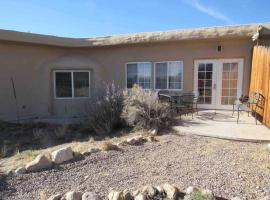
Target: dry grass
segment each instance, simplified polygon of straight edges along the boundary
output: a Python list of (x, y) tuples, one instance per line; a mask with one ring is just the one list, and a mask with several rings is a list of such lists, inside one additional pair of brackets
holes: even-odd
[[(100, 141), (96, 141), (92, 138), (91, 138), (87, 141), (79, 142), (75, 142), (67, 143), (51, 147), (46, 149), (34, 150), (28, 150), (20, 152), (18, 152), (12, 156), (7, 158), (1, 159), (0, 160), (0, 172), (5, 172), (12, 169), (16, 169), (17, 168), (25, 165), (29, 162), (33, 160), (34, 160), (37, 155), (42, 154), (48, 155), (52, 152), (58, 149), (68, 146), (69, 146), (74, 150), (72, 151), (82, 153), (93, 147), (98, 147), (103, 150), (105, 151), (114, 150), (120, 150), (117, 146), (112, 144), (126, 139), (126, 138), (130, 137), (130, 135), (127, 135), (118, 137), (110, 138), (105, 138), (104, 140)], [(136, 133), (129, 133), (132, 134), (138, 134)]]
[(99, 146), (100, 149), (104, 151), (110, 151), (115, 150), (115, 151), (119, 150), (119, 147), (111, 142), (112, 141), (106, 141), (102, 142)]

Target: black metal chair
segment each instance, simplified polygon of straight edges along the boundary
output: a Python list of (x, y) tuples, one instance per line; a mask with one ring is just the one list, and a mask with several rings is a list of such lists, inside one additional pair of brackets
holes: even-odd
[(192, 118), (193, 118), (193, 114), (196, 110), (197, 115), (198, 113), (198, 105), (197, 105), (198, 103), (199, 93), (195, 91), (191, 91), (193, 92), (184, 93), (182, 97), (182, 104), (186, 106), (188, 109), (188, 113), (191, 113), (192, 114)]
[(252, 92), (247, 98), (245, 95), (244, 99), (240, 100), (242, 99), (239, 100), (239, 104), (237, 104), (237, 113), (238, 111), (237, 119), (237, 123), (239, 123), (240, 112), (243, 111), (247, 112), (249, 117), (249, 113), (252, 113), (250, 114), (254, 115), (256, 126), (257, 124), (257, 109), (259, 108), (260, 100), (261, 102), (263, 95), (258, 92)]
[(180, 120), (182, 114), (185, 113), (188, 108), (186, 105), (182, 104), (180, 99), (181, 95), (179, 93), (178, 95), (175, 93), (170, 93), (170, 92), (165, 90), (164, 92), (163, 90), (158, 92), (158, 97), (160, 101), (170, 103), (171, 107), (171, 109), (177, 112), (177, 114), (180, 114)]

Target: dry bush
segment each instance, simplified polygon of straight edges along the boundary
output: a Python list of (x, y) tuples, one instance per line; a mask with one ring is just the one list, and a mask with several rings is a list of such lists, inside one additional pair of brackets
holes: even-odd
[(100, 149), (104, 151), (115, 151), (119, 150), (119, 147), (111, 142), (109, 141), (106, 141), (102, 142), (99, 146)]
[(144, 129), (148, 130), (152, 129), (156, 129), (158, 130), (166, 128), (170, 126), (174, 119), (173, 111), (171, 109), (169, 104), (164, 102), (159, 102), (156, 92), (143, 89), (136, 84), (131, 90), (126, 90), (124, 93), (124, 106), (122, 114), (122, 118), (126, 121), (127, 124), (133, 127), (140, 129)]
[(107, 134), (111, 133), (114, 129), (121, 127), (123, 123), (123, 120), (121, 119), (121, 115), (123, 107), (123, 92), (117, 87), (113, 84), (107, 85), (105, 91), (95, 95), (94, 96), (87, 105), (86, 108), (86, 120), (84, 124), (85, 127), (88, 127), (88, 129), (94, 130), (96, 134)]
[(191, 194), (185, 196), (184, 199), (185, 200), (212, 200), (216, 199), (203, 194), (199, 191), (198, 192), (194, 192)]

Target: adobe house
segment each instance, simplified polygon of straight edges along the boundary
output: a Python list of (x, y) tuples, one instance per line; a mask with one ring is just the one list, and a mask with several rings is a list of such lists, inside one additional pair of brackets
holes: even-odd
[(16, 120), (18, 115), (23, 119), (34, 117), (40, 118), (55, 119), (80, 116), (85, 104), (94, 92), (108, 83), (113, 82), (123, 88), (129, 88), (136, 83), (146, 89), (182, 91), (183, 92), (195, 90), (200, 92), (200, 107), (208, 109), (231, 109), (232, 102), (242, 94), (248, 94), (251, 70), (252, 48), (257, 43), (270, 45), (270, 23), (264, 24), (256, 24), (205, 28), (146, 33), (140, 33), (92, 38), (68, 38), (4, 30), (0, 30), (0, 120)]

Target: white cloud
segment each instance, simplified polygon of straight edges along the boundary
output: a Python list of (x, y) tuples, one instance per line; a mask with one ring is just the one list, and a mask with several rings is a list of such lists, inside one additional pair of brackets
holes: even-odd
[(221, 12), (215, 9), (203, 4), (197, 0), (183, 0), (183, 2), (191, 6), (197, 10), (210, 16), (216, 19), (221, 20), (228, 24), (233, 24), (235, 23), (232, 19)]

